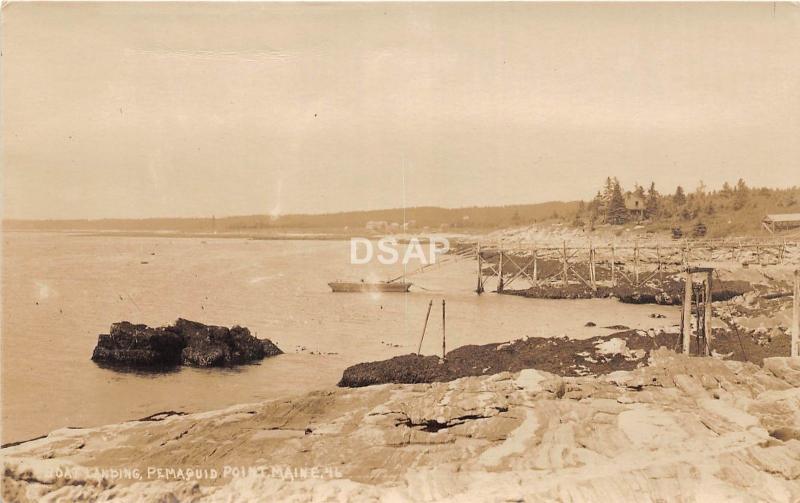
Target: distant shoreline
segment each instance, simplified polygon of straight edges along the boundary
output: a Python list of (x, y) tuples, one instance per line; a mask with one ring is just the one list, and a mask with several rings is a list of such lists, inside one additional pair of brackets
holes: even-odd
[(77, 237), (143, 237), (176, 238), (236, 239), (271, 240), (348, 240), (356, 235), (309, 233), (292, 233), (269, 235), (264, 235), (249, 233), (218, 233), (171, 231), (110, 231), (99, 230), (95, 231), (85, 230), (76, 230), (28, 229), (3, 229), (3, 233), (38, 234), (54, 234), (69, 235)]
[[(234, 233), (230, 232), (220, 233), (172, 231), (110, 231), (99, 230), (95, 231), (83, 230), (18, 229), (3, 229), (2, 233), (39, 234), (52, 234), (69, 235), (77, 237), (143, 237), (166, 238), (235, 239), (278, 241), (348, 241), (356, 237), (377, 240), (387, 236), (386, 234), (343, 233), (293, 232), (269, 234), (247, 233)], [(408, 237), (404, 236), (395, 236), (399, 243), (408, 242)], [(421, 242), (427, 242), (427, 235), (415, 236)]]

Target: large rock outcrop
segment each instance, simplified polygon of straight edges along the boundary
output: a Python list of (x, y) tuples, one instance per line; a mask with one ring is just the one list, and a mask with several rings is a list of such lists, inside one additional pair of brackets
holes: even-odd
[(211, 366), (225, 366), (248, 363), (283, 353), (280, 349), (267, 339), (259, 339), (251, 335), (247, 328), (236, 326), (229, 328), (204, 324), (179, 318), (174, 325), (152, 328), (142, 324), (135, 324), (125, 321), (112, 324), (109, 334), (100, 334), (91, 359), (104, 364), (140, 367), (164, 367), (182, 365), (206, 367)]
[(137, 421), (85, 430), (63, 429), (37, 440), (3, 449), (4, 470), (3, 497), (6, 501), (221, 501), (636, 501), (800, 501), (800, 389), (793, 384), (800, 376), (800, 358), (773, 359), (766, 368), (748, 363), (685, 356), (656, 349), (646, 367), (597, 377), (561, 377), (535, 370), (466, 378), (444, 383), (330, 389), (292, 398), (233, 407), (222, 411)]

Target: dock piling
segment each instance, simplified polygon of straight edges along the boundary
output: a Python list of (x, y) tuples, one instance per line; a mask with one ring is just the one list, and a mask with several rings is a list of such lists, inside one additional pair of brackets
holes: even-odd
[(479, 296), (484, 290), (483, 284), (483, 280), (482, 267), (483, 269), (480, 243), (479, 241), (476, 246), (476, 254), (478, 267), (477, 272), (477, 285), (476, 292)]
[(683, 311), (681, 327), (682, 347), (684, 354), (689, 354), (691, 337), (691, 317), (692, 287), (692, 275), (687, 268), (684, 278)]
[(421, 353), (421, 348), (426, 330), (430, 314), (432, 308), (433, 300), (430, 300), (428, 307), (426, 316), (420, 341), (419, 344), (417, 354), (420, 355)]
[(615, 247), (611, 245), (611, 282), (613, 287), (617, 287), (616, 278), (616, 260)]
[(444, 298), (442, 301), (442, 359), (445, 360), (446, 350), (446, 304)]
[(497, 292), (501, 294), (504, 288), (503, 269), (503, 252), (502, 247), (499, 252), (499, 260), (498, 275), (498, 279)]
[(711, 323), (712, 315), (712, 271), (706, 272), (704, 296), (704, 337), (705, 345), (704, 352), (705, 356), (710, 356), (713, 339)]

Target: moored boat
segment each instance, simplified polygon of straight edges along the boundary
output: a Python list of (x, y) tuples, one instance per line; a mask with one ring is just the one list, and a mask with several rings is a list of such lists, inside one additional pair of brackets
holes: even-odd
[(328, 283), (333, 292), (345, 292), (349, 293), (358, 292), (374, 292), (397, 293), (405, 293), (409, 291), (411, 283), (405, 282), (367, 282), (363, 281), (357, 282), (346, 282), (336, 281)]

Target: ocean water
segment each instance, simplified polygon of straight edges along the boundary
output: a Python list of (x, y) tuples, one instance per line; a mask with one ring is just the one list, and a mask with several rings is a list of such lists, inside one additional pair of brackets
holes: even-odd
[[(623, 305), (611, 300), (538, 300), (492, 294), (474, 295), (476, 263), (467, 259), (431, 268), (409, 278), (415, 284), (410, 294), (333, 294), (326, 283), (336, 279), (387, 279), (402, 273), (401, 265), (351, 265), (349, 241), (267, 240), (103, 236), (5, 232), (2, 237), (2, 442), (19, 441), (66, 426), (85, 427), (134, 419), (167, 410), (194, 412), (294, 395), (335, 385), (346, 366), (416, 351), (429, 300), (435, 301), (421, 352), (439, 355), (442, 341), (441, 299), (447, 299), (447, 350), (463, 345), (505, 341), (527, 336), (554, 336), (589, 337), (611, 332), (601, 327), (619, 323), (638, 328), (668, 326), (679, 322), (677, 307)], [(89, 359), (99, 333), (107, 333), (110, 323), (122, 320), (153, 325), (169, 324), (179, 317), (220, 325), (246, 325), (254, 335), (274, 341), (286, 354), (255, 364), (229, 369), (180, 368), (166, 373), (129, 373), (100, 368)], [(650, 313), (664, 313), (665, 319), (651, 319)], [(597, 328), (583, 327), (588, 320), (597, 323)]]

